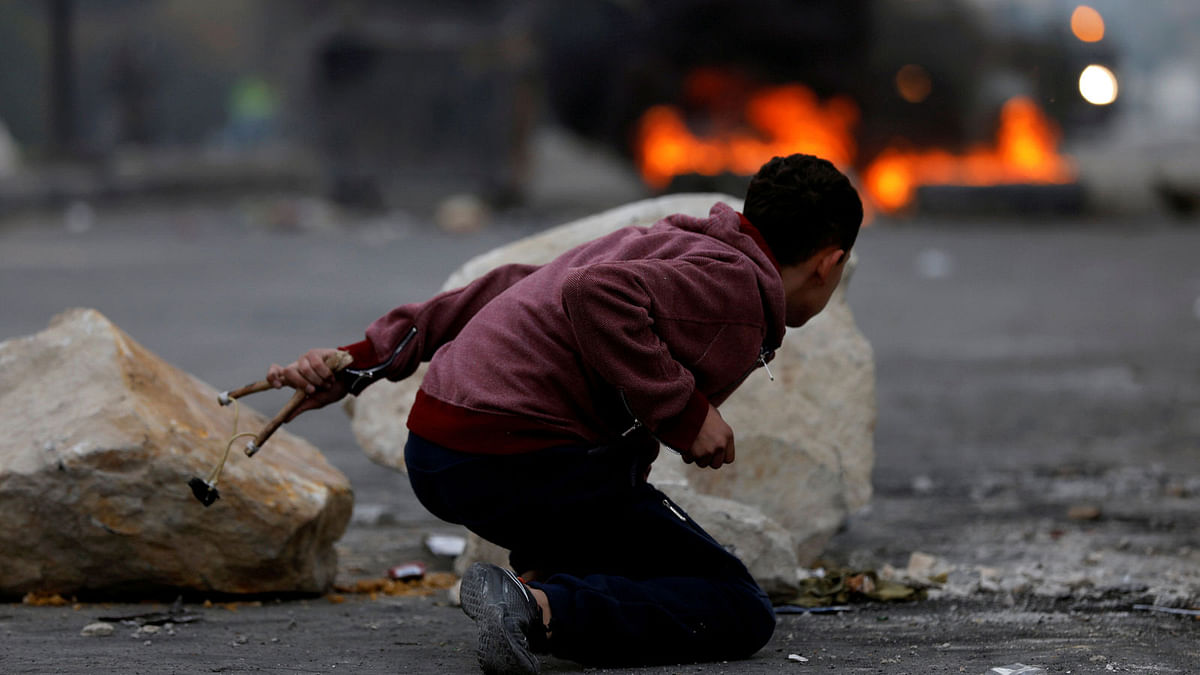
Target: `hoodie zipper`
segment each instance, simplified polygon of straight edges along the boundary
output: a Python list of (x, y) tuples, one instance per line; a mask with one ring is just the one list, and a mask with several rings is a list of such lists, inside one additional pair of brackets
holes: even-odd
[(633, 420), (633, 425), (623, 432), (620, 437), (625, 438), (645, 425), (642, 422), (633, 412), (629, 404), (624, 391), (623, 389), (618, 392), (626, 411)]
[(688, 521), (681, 511), (676, 508), (668, 499), (664, 498), (661, 503), (673, 514), (680, 520), (685, 523)]
[(750, 368), (749, 368), (738, 378), (731, 384), (720, 392), (723, 395), (728, 393), (738, 388), (757, 368), (762, 367), (765, 369), (771, 381), (776, 380), (767, 365), (767, 360), (775, 354), (775, 349), (769, 349), (764, 346), (760, 348), (758, 357)]
[(764, 347), (760, 347), (760, 352), (756, 364), (761, 364), (769, 377), (770, 381), (775, 381), (775, 379), (769, 368), (767, 361), (768, 357), (772, 357), (774, 353), (774, 350), (768, 350)]

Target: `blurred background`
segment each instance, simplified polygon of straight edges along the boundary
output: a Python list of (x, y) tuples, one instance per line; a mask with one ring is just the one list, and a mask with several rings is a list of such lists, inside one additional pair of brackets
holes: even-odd
[(870, 201), (871, 218), (1041, 212), (1063, 215), (1152, 212), (1194, 218), (1200, 204), (1200, 17), (1200, 5), (1189, 0), (1094, 0), (1089, 6), (1066, 0), (577, 0), (205, 0), (8, 0), (0, 5), (0, 215), (57, 203), (96, 203), (138, 196), (288, 191), (338, 208), (432, 216), (447, 226), (474, 227), (496, 212), (584, 212), (664, 192), (714, 190), (741, 193), (748, 176), (771, 155), (802, 151), (827, 156), (853, 175)]

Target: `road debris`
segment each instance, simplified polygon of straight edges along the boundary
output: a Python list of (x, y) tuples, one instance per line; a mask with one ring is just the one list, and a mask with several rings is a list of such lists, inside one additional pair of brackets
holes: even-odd
[(94, 622), (87, 625), (81, 630), (80, 635), (87, 637), (105, 637), (113, 635), (115, 631), (115, 627), (113, 624), (104, 622)]
[(844, 604), (871, 600), (883, 602), (911, 601), (925, 599), (932, 584), (911, 579), (897, 580), (885, 578), (874, 570), (860, 571), (843, 569), (839, 570), (827, 570), (823, 577), (813, 576), (800, 581), (801, 590), (795, 598), (784, 604), (805, 607), (815, 607)]
[(913, 578), (929, 577), (934, 575), (935, 568), (938, 564), (938, 559), (933, 555), (917, 551), (913, 551), (910, 555), (909, 561), (905, 571), (907, 575)]
[(798, 654), (788, 654), (787, 660), (795, 662), (805, 663), (809, 661), (809, 659)]
[(1200, 619), (1200, 609), (1186, 609), (1160, 606), (1156, 605), (1136, 604), (1133, 607), (1134, 610), (1159, 612), (1163, 613), (1190, 616)]
[(466, 538), (461, 536), (453, 535), (431, 535), (424, 540), (427, 547), (434, 555), (449, 557), (456, 557), (462, 555), (466, 547)]
[(1100, 519), (1102, 513), (1100, 508), (1096, 506), (1088, 504), (1080, 504), (1069, 507), (1067, 514), (1068, 519), (1079, 521), (1092, 521)]
[(170, 624), (177, 624), (190, 623), (203, 620), (200, 615), (191, 613), (184, 609), (182, 597), (178, 597), (169, 609), (165, 612), (159, 611), (118, 616), (98, 617), (98, 621), (135, 625), (140, 627), (155, 626), (164, 626)]
[(810, 607), (787, 604), (774, 607), (775, 614), (833, 614), (853, 611), (852, 607), (848, 605), (835, 605)]
[(33, 606), (64, 606), (72, 603), (66, 600), (58, 593), (29, 592), (22, 597), (22, 604)]
[(426, 574), (419, 578), (405, 581), (385, 578), (381, 579), (364, 579), (348, 584), (336, 584), (334, 589), (340, 593), (369, 595), (373, 601), (380, 595), (393, 596), (426, 596), (451, 587), (458, 581), (458, 577), (452, 573), (444, 572), (431, 572)]
[(423, 578), (427, 571), (426, 565), (420, 562), (410, 562), (390, 567), (386, 575), (389, 579), (401, 581), (409, 581)]
[(1011, 665), (993, 667), (987, 671), (986, 675), (1046, 675), (1047, 671), (1043, 667), (1032, 665), (1027, 665), (1020, 663), (1009, 664)]
[(246, 602), (238, 601), (223, 602), (213, 603), (210, 599), (206, 599), (202, 605), (205, 609), (210, 609), (215, 607), (219, 607), (231, 612), (237, 612), (241, 606), (252, 607), (262, 607), (262, 601), (250, 601)]

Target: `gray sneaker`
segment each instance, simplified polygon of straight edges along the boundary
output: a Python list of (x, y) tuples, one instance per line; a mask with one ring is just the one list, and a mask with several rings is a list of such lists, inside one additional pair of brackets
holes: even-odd
[(538, 675), (541, 665), (534, 651), (546, 652), (547, 642), (540, 608), (525, 584), (512, 572), (492, 564), (474, 563), (464, 575), (461, 586), (461, 602), (464, 612), (477, 623), (478, 633), (477, 655), (481, 669), (490, 675)]

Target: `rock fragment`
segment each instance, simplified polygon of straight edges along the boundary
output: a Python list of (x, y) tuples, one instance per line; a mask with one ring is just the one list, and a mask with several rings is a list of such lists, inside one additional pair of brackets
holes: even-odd
[(104, 622), (95, 622), (87, 625), (81, 630), (80, 635), (86, 637), (104, 637), (113, 635), (116, 627), (112, 624)]

